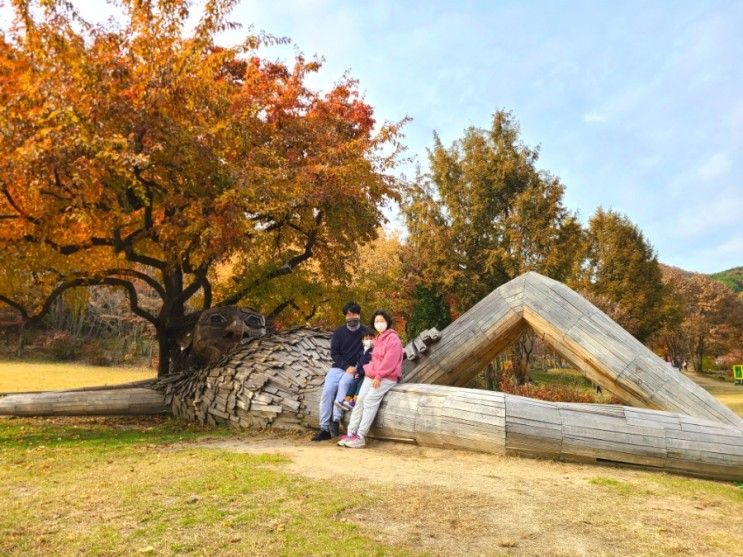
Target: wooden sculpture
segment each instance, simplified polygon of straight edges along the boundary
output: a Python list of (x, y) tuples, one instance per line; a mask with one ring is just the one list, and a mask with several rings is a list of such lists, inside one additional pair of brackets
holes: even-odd
[[(529, 272), (500, 287), (441, 332), (428, 330), (406, 347), (404, 383), (390, 390), (378, 415), (372, 435), (430, 445), (540, 457), (641, 466), (720, 479), (743, 480), (743, 421), (709, 394), (671, 368), (589, 302), (559, 282)], [(0, 414), (26, 415), (170, 412), (203, 423), (226, 423), (236, 427), (304, 427), (316, 425), (321, 385), (330, 363), (328, 333), (309, 329), (294, 330), (246, 339), (216, 365), (164, 378), (157, 383), (122, 388), (6, 396), (0, 400)], [(525, 326), (529, 326), (591, 379), (631, 406), (553, 403), (495, 392), (459, 388), (513, 341)]]

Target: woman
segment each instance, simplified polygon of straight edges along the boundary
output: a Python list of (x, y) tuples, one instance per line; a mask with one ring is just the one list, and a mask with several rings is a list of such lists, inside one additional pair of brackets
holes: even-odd
[(363, 366), (365, 376), (349, 422), (348, 433), (341, 438), (338, 445), (350, 448), (363, 448), (366, 444), (366, 436), (376, 415), (382, 400), (386, 393), (397, 383), (402, 371), (403, 348), (397, 332), (392, 329), (392, 320), (388, 312), (380, 309), (375, 311), (372, 317), (372, 324), (379, 334), (374, 341), (371, 362)]

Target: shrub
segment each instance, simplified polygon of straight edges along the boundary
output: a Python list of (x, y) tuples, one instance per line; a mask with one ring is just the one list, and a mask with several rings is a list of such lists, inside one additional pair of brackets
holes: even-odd
[(60, 330), (45, 331), (36, 338), (36, 344), (43, 350), (49, 353), (52, 359), (60, 361), (67, 361), (77, 359), (79, 352), (79, 343), (69, 332)]
[(558, 383), (527, 383), (523, 385), (514, 385), (513, 381), (508, 376), (504, 375), (500, 384), (500, 390), (503, 392), (536, 399), (557, 402), (597, 403), (610, 404), (618, 404), (622, 402), (609, 393), (598, 393), (591, 388), (569, 385)]
[(101, 347), (99, 342), (87, 342), (83, 344), (81, 351), (81, 356), (84, 361), (92, 365), (101, 366), (109, 366), (113, 365), (113, 361), (109, 354)]

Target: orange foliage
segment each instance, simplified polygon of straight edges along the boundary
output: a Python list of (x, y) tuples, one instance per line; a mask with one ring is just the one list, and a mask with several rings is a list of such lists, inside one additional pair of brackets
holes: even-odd
[[(162, 341), (170, 344), (177, 324), (198, 292), (203, 306), (235, 302), (272, 294), (266, 284), (293, 273), (312, 257), (320, 268), (311, 278), (315, 285), (343, 270), (359, 243), (373, 239), (385, 199), (398, 198), (398, 186), (391, 174), (399, 149), (397, 125), (376, 125), (372, 108), (361, 99), (356, 82), (346, 76), (325, 95), (307, 88), (306, 76), (321, 69), (318, 61), (297, 57), (292, 67), (258, 58), (254, 49), (271, 36), (248, 36), (241, 46), (215, 46), (214, 37), (230, 25), (225, 18), (234, 1), (209, 0), (192, 35), (185, 36), (189, 7), (187, 0), (122, 1), (126, 24), (93, 25), (83, 21), (65, 1), (15, 2), (16, 22), (0, 44), (0, 266), (21, 270), (14, 277), (0, 276), (0, 301), (17, 308), (27, 318), (44, 311), (45, 303), (66, 288), (102, 284), (128, 289), (132, 309), (154, 325)], [(146, 283), (163, 299), (159, 312), (139, 308), (133, 286)], [(230, 280), (215, 284), (215, 265), (230, 263)]]

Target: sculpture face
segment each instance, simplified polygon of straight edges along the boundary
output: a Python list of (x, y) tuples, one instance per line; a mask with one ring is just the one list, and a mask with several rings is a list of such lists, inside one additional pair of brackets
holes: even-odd
[(266, 334), (266, 318), (259, 313), (252, 310), (238, 308), (234, 306), (227, 306), (208, 309), (200, 315), (193, 332), (191, 347), (193, 355), (200, 364), (214, 363), (234, 348), (245, 338), (259, 338)]

